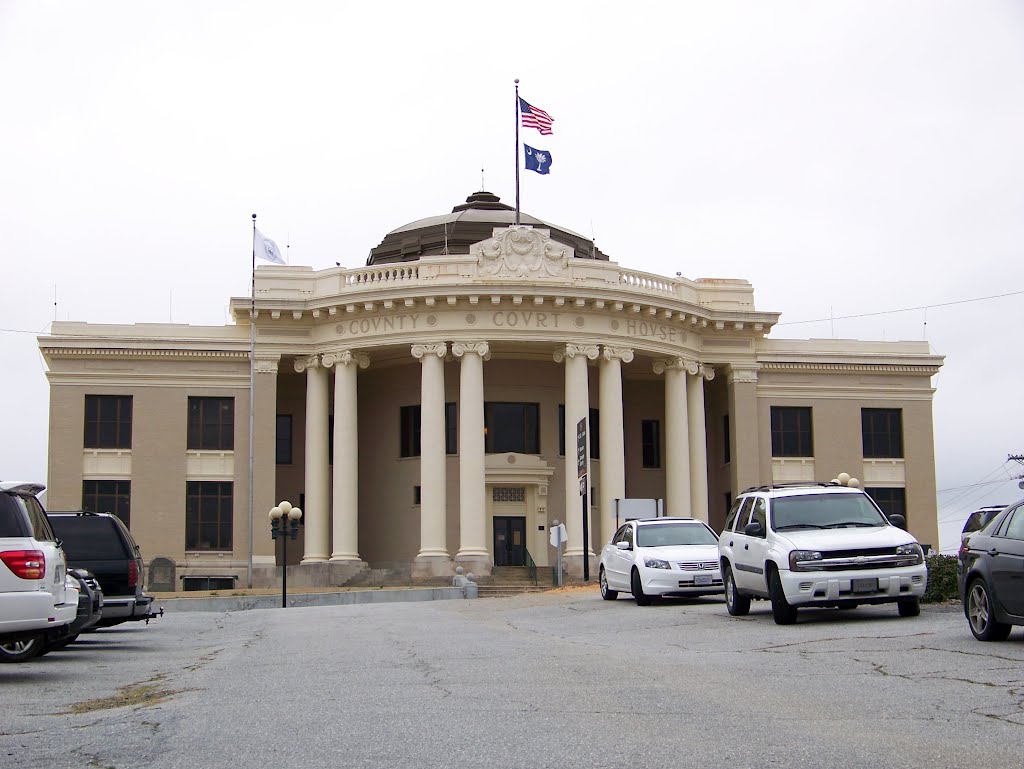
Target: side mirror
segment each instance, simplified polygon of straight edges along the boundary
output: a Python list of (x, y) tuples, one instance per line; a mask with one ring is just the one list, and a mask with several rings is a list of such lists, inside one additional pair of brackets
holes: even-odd
[(745, 526), (744, 533), (746, 536), (757, 537), (765, 537), (765, 530), (763, 525), (758, 521), (752, 521)]
[(899, 514), (893, 514), (888, 517), (889, 522), (894, 526), (901, 529), (906, 530), (906, 520), (904, 516)]
[(631, 544), (628, 542), (623, 540), (616, 543), (616, 547), (620, 550), (624, 551), (628, 551), (632, 549)]

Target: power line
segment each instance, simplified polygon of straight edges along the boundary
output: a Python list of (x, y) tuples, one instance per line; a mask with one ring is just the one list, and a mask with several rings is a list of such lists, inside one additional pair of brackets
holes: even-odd
[(838, 320), (853, 319), (901, 313), (978, 302), (986, 301), (1020, 295), (1024, 295), (1024, 290), (995, 295), (968, 299), (889, 310), (840, 316), (835, 316), (817, 319), (779, 322), (775, 326), (807, 324)]

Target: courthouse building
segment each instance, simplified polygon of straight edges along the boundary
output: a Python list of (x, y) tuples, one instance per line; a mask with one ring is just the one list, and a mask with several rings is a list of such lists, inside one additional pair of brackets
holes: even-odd
[[(511, 207), (482, 191), (448, 213), (395, 228), (356, 269), (261, 265), (255, 273), (255, 313), (249, 296), (231, 299), (233, 323), (224, 326), (55, 324), (39, 341), (50, 385), (49, 507), (115, 512), (128, 522), (146, 558), (170, 558), (184, 587), (211, 577), (233, 577), (243, 584), (251, 567), (255, 584), (270, 584), (280, 563), (266, 513), (285, 498), (304, 510), (299, 540), (289, 548), (290, 573), (316, 584), (342, 584), (367, 568), (409, 569), (416, 580), (451, 575), (457, 565), (486, 576), (494, 566), (554, 562), (548, 531), (556, 519), (567, 524), (565, 558), (570, 576), (580, 576), (618, 524), (616, 499), (663, 499), (665, 515), (695, 515), (720, 529), (733, 496), (749, 486), (796, 480), (830, 480), (843, 471), (858, 478), (885, 511), (906, 514), (909, 530), (924, 544), (938, 543), (932, 416), (933, 379), (943, 362), (924, 342), (768, 339), (780, 314), (755, 308), (753, 286), (743, 279), (666, 277), (634, 270), (610, 259), (583, 236), (525, 215), (517, 227)], [(250, 530), (250, 324), (255, 324), (252, 457), (254, 505)], [(579, 423), (587, 427), (586, 452), (576, 452)]]

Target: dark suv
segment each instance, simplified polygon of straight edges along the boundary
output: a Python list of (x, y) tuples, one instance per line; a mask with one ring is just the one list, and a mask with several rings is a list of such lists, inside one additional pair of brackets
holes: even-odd
[(144, 566), (140, 552), (129, 531), (120, 519), (109, 513), (75, 512), (49, 512), (48, 516), (54, 530), (61, 540), (67, 556), (69, 568), (87, 569), (95, 576), (103, 591), (103, 608), (98, 627), (107, 627), (129, 621), (148, 620), (155, 615), (151, 614), (152, 597), (144, 594), (143, 587)]

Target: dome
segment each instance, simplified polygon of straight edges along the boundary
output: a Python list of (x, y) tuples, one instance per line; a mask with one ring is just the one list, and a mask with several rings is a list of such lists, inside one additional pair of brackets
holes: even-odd
[[(416, 260), (424, 256), (435, 256), (449, 254), (468, 254), (471, 245), (493, 237), (493, 228), (512, 226), (515, 220), (515, 208), (501, 202), (499, 197), (489, 192), (479, 191), (468, 196), (465, 203), (456, 205), (450, 213), (418, 220), (402, 226), (388, 233), (377, 247), (372, 249), (367, 260), (367, 266)], [(550, 230), (551, 239), (574, 249), (577, 257), (608, 261), (608, 257), (596, 248), (592, 240), (566, 229), (548, 223), (520, 211), (520, 223)]]

